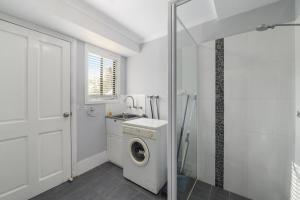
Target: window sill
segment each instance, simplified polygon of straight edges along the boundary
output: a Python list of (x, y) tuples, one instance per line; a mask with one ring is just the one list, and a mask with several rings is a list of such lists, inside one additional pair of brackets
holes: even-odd
[(105, 100), (106, 99), (102, 100), (88, 101), (85, 102), (86, 105), (90, 105), (103, 104), (114, 104), (122, 102), (118, 99), (114, 99), (110, 100), (109, 99)]

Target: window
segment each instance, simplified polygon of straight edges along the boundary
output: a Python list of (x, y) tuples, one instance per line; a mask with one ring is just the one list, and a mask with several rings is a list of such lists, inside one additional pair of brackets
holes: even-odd
[(86, 52), (86, 63), (87, 67), (86, 72), (86, 103), (88, 104), (99, 103), (103, 103), (110, 100), (116, 100), (119, 94), (119, 86), (118, 69), (120, 64), (120, 60), (119, 56), (110, 53), (98, 48), (87, 45)]

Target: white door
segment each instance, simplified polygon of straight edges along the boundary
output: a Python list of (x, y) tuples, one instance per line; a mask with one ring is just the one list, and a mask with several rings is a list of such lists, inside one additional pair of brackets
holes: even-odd
[(63, 117), (63, 113), (70, 113), (70, 43), (5, 22), (0, 22), (0, 200), (21, 200), (30, 198), (67, 180), (71, 175), (70, 117)]

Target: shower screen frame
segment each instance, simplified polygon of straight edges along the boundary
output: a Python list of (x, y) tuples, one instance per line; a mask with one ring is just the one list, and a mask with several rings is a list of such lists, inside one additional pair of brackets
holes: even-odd
[(177, 62), (177, 41), (176, 43), (177, 37), (177, 7), (191, 1), (192, 0), (169, 0), (168, 7), (168, 121), (169, 125), (168, 126), (167, 148), (168, 180), (168, 200), (177, 200), (177, 137), (176, 133), (177, 111)]
[(177, 91), (176, 74), (176, 1), (169, 1), (168, 8), (168, 125), (167, 149), (168, 179), (168, 200), (177, 200), (177, 155), (176, 148), (177, 150), (176, 139), (176, 104), (177, 96), (176, 98)]

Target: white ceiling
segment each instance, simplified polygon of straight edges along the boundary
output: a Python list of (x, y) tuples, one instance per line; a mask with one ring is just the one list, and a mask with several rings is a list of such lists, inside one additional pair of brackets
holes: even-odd
[(281, 0), (214, 0), (217, 13), (219, 18), (225, 18), (239, 14), (245, 12), (261, 7), (266, 6), (266, 5), (280, 1)]
[[(83, 0), (88, 4), (94, 7), (104, 13), (140, 36), (146, 42), (167, 34), (168, 2), (167, 0)], [(217, 19), (221, 19), (252, 10), (265, 5), (279, 1), (280, 0), (193, 0), (178, 8), (178, 15), (187, 27), (191, 27), (202, 23)]]
[(193, 0), (189, 2), (178, 7), (177, 8), (177, 15), (187, 28), (188, 27), (192, 27), (211, 20), (217, 19), (217, 15), (215, 7), (214, 0)]
[[(123, 55), (128, 56), (139, 52), (141, 43), (149, 41), (166, 35), (168, 24), (168, 0), (41, 0), (22, 0), (22, 6), (19, 0), (0, 0), (0, 12), (2, 12), (33, 23), (42, 26), (52, 29), (59, 32), (76, 38), (102, 47)], [(192, 27), (213, 20), (213, 22), (258, 8), (276, 2), (280, 0), (193, 0), (177, 8), (178, 10), (178, 15), (186, 27)], [(289, 0), (281, 0), (283, 2)]]
[[(117, 22), (80, 0), (22, 0), (22, 5), (20, 4), (20, 0), (0, 0), (0, 18), (15, 22), (9, 16), (17, 17), (23, 21), (38, 25), (75, 38), (101, 47), (122, 55), (127, 56), (133, 55), (139, 53), (142, 40), (137, 35), (121, 25)], [(24, 24), (18, 21), (17, 23)]]
[[(111, 17), (126, 27), (130, 30), (138, 34), (143, 38), (144, 42), (152, 40), (167, 34), (168, 12), (168, 0), (100, 0), (83, 0), (87, 3), (93, 6), (102, 12)], [(189, 6), (189, 10), (184, 10), (185, 13), (181, 13), (183, 21), (187, 21), (191, 24), (197, 24), (216, 18), (213, 0), (200, 0), (202, 1), (195, 0), (194, 6)]]
[(93, 6), (102, 12), (116, 20), (123, 25), (129, 29), (136, 33), (142, 37), (144, 41), (148, 41), (159, 37), (167, 33), (167, 22), (168, 4), (167, 0), (83, 0), (87, 3)]

